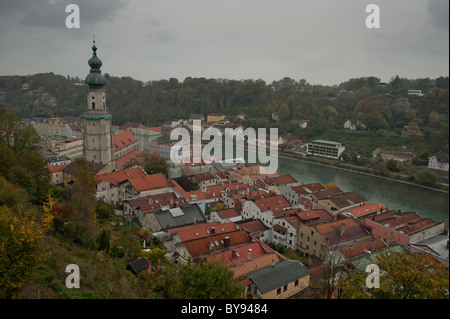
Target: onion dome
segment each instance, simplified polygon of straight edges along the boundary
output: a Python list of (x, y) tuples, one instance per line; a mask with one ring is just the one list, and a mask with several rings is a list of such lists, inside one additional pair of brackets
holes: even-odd
[(92, 47), (93, 55), (89, 60), (88, 63), (91, 68), (90, 71), (85, 80), (86, 84), (88, 84), (90, 89), (97, 89), (102, 88), (105, 83), (106, 83), (105, 78), (101, 73), (100, 69), (102, 65), (102, 61), (97, 57), (97, 48), (95, 45), (95, 40), (94, 43)]

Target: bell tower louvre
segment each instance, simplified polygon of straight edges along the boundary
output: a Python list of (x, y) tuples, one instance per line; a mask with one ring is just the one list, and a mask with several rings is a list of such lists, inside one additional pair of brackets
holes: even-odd
[(88, 63), (91, 69), (85, 80), (88, 85), (87, 94), (87, 107), (86, 111), (82, 116), (82, 129), (84, 145), (84, 157), (88, 163), (91, 162), (114, 166), (114, 162), (112, 140), (112, 115), (107, 111), (106, 102), (106, 92), (104, 88), (106, 81), (100, 70), (102, 62), (97, 56), (97, 49), (94, 39), (92, 48), (93, 56), (89, 59)]

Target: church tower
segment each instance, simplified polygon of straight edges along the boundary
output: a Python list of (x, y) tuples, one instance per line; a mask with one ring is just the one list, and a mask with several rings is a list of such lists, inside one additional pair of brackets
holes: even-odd
[(92, 46), (93, 56), (89, 59), (88, 63), (91, 68), (90, 72), (87, 76), (85, 81), (88, 85), (87, 94), (87, 109), (82, 118), (82, 122), (84, 146), (84, 157), (87, 162), (93, 162), (101, 164), (107, 164), (114, 166), (113, 150), (112, 143), (112, 115), (107, 110), (106, 105), (105, 78), (101, 73), (102, 62), (97, 56), (97, 48), (94, 41)]

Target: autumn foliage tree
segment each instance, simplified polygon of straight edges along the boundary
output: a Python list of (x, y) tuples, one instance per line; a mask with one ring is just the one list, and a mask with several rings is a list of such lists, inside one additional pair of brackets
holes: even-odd
[(19, 298), (24, 288), (31, 278), (35, 267), (39, 264), (43, 255), (41, 248), (41, 240), (43, 233), (38, 223), (34, 222), (32, 212), (16, 213), (3, 205), (0, 209), (0, 297), (13, 298)]
[(345, 280), (340, 281), (341, 297), (347, 299), (444, 299), (448, 298), (449, 276), (448, 269), (429, 254), (421, 253), (412, 253), (408, 254), (396, 253), (392, 253), (379, 257), (380, 279), (379, 288), (367, 288), (365, 283), (368, 273), (358, 270), (354, 270), (349, 273)]

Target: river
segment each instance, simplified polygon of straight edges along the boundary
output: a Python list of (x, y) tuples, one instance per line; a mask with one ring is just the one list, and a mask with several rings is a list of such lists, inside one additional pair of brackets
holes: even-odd
[[(431, 218), (438, 222), (443, 222), (449, 220), (449, 194), (447, 193), (424, 188), (416, 185), (408, 184), (382, 178), (316, 164), (293, 159), (282, 158), (278, 157), (278, 168), (277, 172), (281, 175), (286, 174), (291, 174), (300, 183), (319, 183), (323, 184), (330, 183), (334, 184), (344, 191), (349, 192), (357, 192), (367, 198), (369, 203), (380, 203), (391, 209), (416, 212), (422, 217), (427, 218)], [(247, 152), (245, 152), (245, 157), (247, 160)]]

